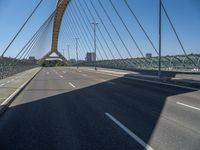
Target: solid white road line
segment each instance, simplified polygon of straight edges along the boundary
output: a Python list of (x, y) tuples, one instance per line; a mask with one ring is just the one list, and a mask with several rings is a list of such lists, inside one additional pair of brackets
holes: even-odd
[(89, 76), (85, 74), (81, 74), (82, 76), (87, 77)]
[(196, 107), (186, 104), (180, 102), (176, 102), (176, 104), (184, 106), (190, 108), (197, 110), (199, 110), (200, 112), (200, 108)]
[(4, 83), (0, 85), (0, 87), (4, 86), (5, 84)]
[[(120, 77), (124, 77), (122, 76), (109, 73), (100, 72), (96, 72), (95, 73), (99, 74), (110, 75), (108, 76)], [(90, 72), (95, 72), (93, 71), (87, 71)]]
[(76, 88), (75, 85), (70, 82), (69, 81), (69, 85), (73, 87), (74, 88)]
[(110, 119), (116, 124), (123, 130), (131, 137), (135, 140), (147, 150), (154, 150), (151, 146), (146, 143), (140, 138), (130, 130), (126, 127), (120, 122), (111, 115), (109, 113), (105, 113), (106, 116)]
[[(107, 75), (113, 76), (116, 77), (123, 77), (129, 79), (135, 80), (148, 82), (158, 84), (171, 86), (185, 89), (194, 90), (198, 90), (200, 89), (185, 86), (172, 84), (170, 83), (165, 83), (158, 81), (154, 81), (146, 79), (141, 79), (134, 77), (126, 77), (118, 75), (111, 74), (109, 73), (102, 72), (98, 71), (100, 72), (95, 72), (96, 73)], [(89, 72), (93, 72), (95, 71), (87, 71)]]
[(9, 101), (10, 101), (11, 98), (17, 94), (15, 93), (17, 93), (30, 81), (28, 80), (23, 84), (13, 93), (4, 101), (0, 104), (0, 106), (3, 105), (4, 105)]
[[(200, 89), (185, 86), (172, 84), (168, 83), (163, 83), (163, 82), (148, 80), (149, 79), (145, 80), (147, 79), (141, 79), (133, 77), (123, 77), (125, 78), (135, 80), (148, 82), (158, 84), (166, 85), (180, 88), (194, 90), (198, 90)], [(120, 76), (107, 73), (99, 73), (102, 74), (108, 75), (116, 77), (120, 77)]]
[(172, 84), (170, 83), (165, 83), (158, 81), (154, 81), (146, 79), (141, 79), (133, 77), (126, 77), (124, 78), (135, 80), (148, 82), (158, 84), (171, 86), (185, 89), (194, 90), (198, 90), (200, 89), (185, 86)]
[[(28, 80), (21, 85), (18, 89), (15, 89), (17, 90), (13, 93), (7, 98), (6, 99), (6, 100), (1, 103), (0, 102), (0, 106), (4, 106), (3, 105), (7, 104), (7, 102), (9, 102), (19, 91), (20, 93), (20, 89), (21, 91), (24, 86), (25, 88), (26, 83), (27, 85), (28, 83), (30, 80), (31, 79)], [(32, 76), (32, 78), (33, 78), (33, 77)]]
[(106, 73), (116, 74), (125, 75), (129, 73), (126, 72), (121, 72), (117, 71), (105, 70), (100, 70), (98, 71)]

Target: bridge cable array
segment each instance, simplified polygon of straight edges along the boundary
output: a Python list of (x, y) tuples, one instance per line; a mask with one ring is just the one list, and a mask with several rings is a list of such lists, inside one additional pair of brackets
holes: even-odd
[(49, 30), (50, 29), (52, 33), (52, 27), (53, 26), (49, 25), (53, 23), (53, 19), (56, 12), (61, 3), (57, 5), (59, 6), (53, 10), (49, 16), (43, 23), (39, 28), (34, 34), (23, 47), (14, 57), (15, 58), (8, 57), (4, 57), (4, 54), (8, 51), (10, 46), (12, 45), (28, 22), (38, 9), (41, 4), (44, 1), (42, 0), (41, 0), (34, 9), (21, 27), (17, 33), (6, 48), (3, 52), (0, 58), (0, 79), (25, 70), (30, 69), (37, 66), (36, 63), (28, 60), (29, 56), (33, 53), (34, 49), (38, 51), (39, 50), (35, 47), (38, 45), (40, 45), (44, 42), (40, 42), (42, 41), (46, 38), (45, 35), (48, 29)]
[[(92, 33), (93, 27), (90, 22), (97, 20), (94, 18), (98, 18), (99, 24), (97, 27), (98, 34), (96, 38), (98, 42), (97, 49), (98, 54), (101, 59), (101, 64), (103, 59), (103, 61), (109, 63), (113, 63), (120, 66), (130, 66), (138, 68), (143, 68), (149, 66), (156, 68), (158, 65), (158, 60), (154, 59), (150, 59), (145, 57), (144, 52), (137, 41), (132, 32), (125, 22), (123, 17), (120, 12), (115, 5), (113, 0), (106, 0), (110, 3), (105, 3), (110, 5), (112, 10), (108, 10), (114, 12), (118, 18), (135, 46), (141, 57), (137, 59), (138, 55), (134, 56), (128, 47), (124, 38), (120, 32), (121, 29), (118, 28), (118, 25), (115, 24), (110, 14), (104, 5), (103, 1), (99, 0), (94, 1), (90, 0), (75, 0), (70, 3), (69, 7), (65, 13), (70, 15), (65, 18), (66, 22), (72, 21), (71, 26), (76, 26), (76, 36), (84, 37), (81, 39), (85, 41), (87, 47), (84, 48), (86, 52), (91, 52), (91, 48), (93, 44), (92, 41), (93, 37)], [(129, 11), (152, 47), (156, 54), (158, 54), (158, 50), (152, 40), (143, 26), (140, 20), (127, 0), (122, 0)], [(181, 41), (171, 20), (163, 3), (162, 4), (162, 9), (166, 16), (179, 43), (181, 47), (185, 57), (196, 67), (196, 63), (188, 55), (185, 50)], [(163, 67), (167, 68), (168, 67), (173, 67), (176, 63), (180, 63), (184, 64), (185, 59), (183, 60), (176, 56), (172, 57), (166, 56), (161, 59)], [(119, 42), (116, 42), (116, 37), (117, 37), (128, 56), (128, 58), (124, 58), (121, 53), (119, 46)], [(115, 40), (112, 36), (110, 31), (110, 27), (108, 27), (108, 23), (112, 28), (116, 35)], [(118, 56), (117, 56), (113, 50), (117, 52)], [(108, 43), (111, 41), (112, 45)], [(113, 45), (114, 49), (111, 47)], [(82, 57), (84, 58), (84, 53)], [(122, 54), (125, 55), (125, 53)]]
[[(136, 37), (137, 37), (132, 28), (128, 25), (122, 12), (123, 9), (118, 8), (114, 0), (95, 0), (97, 1), (89, 0), (72, 0), (68, 5), (62, 21), (61, 32), (59, 36), (59, 40), (63, 39), (64, 43), (73, 38), (79, 38), (79, 48), (81, 59), (83, 60), (88, 52), (94, 52), (94, 42), (93, 44), (94, 37), (93, 32), (94, 28), (92, 22), (98, 21), (96, 38), (97, 42), (97, 52), (96, 56), (98, 61), (97, 66), (125, 69), (158, 69), (158, 56), (148, 58), (145, 56), (145, 52), (143, 46)], [(29, 57), (39, 53), (42, 55), (44, 49), (49, 49), (51, 41), (47, 43), (52, 35), (53, 22), (56, 11), (62, 4), (63, 0), (61, 1), (49, 16), (24, 46), (6, 66), (14, 68), (23, 62), (26, 64)], [(181, 68), (185, 69), (200, 68), (200, 55), (189, 55), (186, 51), (175, 27), (163, 2), (161, 1), (162, 12), (165, 15), (183, 53), (183, 55), (177, 56), (165, 56), (161, 58), (162, 66), (163, 69), (177, 69)], [(133, 19), (130, 21), (135, 21), (147, 40), (147, 41), (157, 56), (159, 53), (152, 39), (136, 14), (133, 8), (128, 0), (121, 0), (120, 3), (123, 4), (124, 8), (128, 10)], [(18, 31), (3, 51), (1, 59), (2, 59), (11, 46), (38, 9), (44, 0), (40, 0)], [(83, 62), (82, 65), (94, 65), (94, 62)], [(117, 17), (113, 20), (113, 15)], [(104, 1), (108, 2), (105, 6)], [(72, 38), (68, 35), (74, 36)], [(108, 7), (110, 8), (108, 12)]]
[(23, 29), (34, 14), (39, 7), (43, 1), (44, 0), (40, 0), (36, 7), (34, 9), (24, 23), (14, 37), (3, 52), (1, 56), (3, 57), (4, 55), (7, 51), (18, 36)]

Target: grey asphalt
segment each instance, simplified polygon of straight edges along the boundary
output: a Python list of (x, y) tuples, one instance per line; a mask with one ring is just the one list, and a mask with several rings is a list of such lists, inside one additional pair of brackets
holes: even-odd
[(21, 86), (27, 81), (34, 77), (34, 76), (38, 71), (39, 73), (40, 67), (36, 67), (38, 68), (35, 68), (22, 72), (6, 78), (0, 80), (0, 106), (2, 102), (3, 102), (13, 93)]
[[(57, 68), (43, 68), (15, 100), (0, 119), (0, 149), (5, 150), (86, 150), (141, 150), (145, 149), (136, 139), (131, 137), (127, 133), (104, 113), (109, 113), (138, 137), (155, 150), (200, 150), (200, 109), (200, 91), (192, 90), (165, 85), (162, 85), (125, 78), (122, 76), (113, 76), (109, 74), (92, 71), (71, 69), (63, 67)], [(186, 104), (186, 106), (177, 103)]]

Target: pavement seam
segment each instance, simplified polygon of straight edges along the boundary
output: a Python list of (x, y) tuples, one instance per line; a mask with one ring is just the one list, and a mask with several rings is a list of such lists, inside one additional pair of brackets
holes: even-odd
[(32, 80), (42, 69), (41, 67), (33, 76), (34, 77), (32, 77), (26, 81), (16, 90), (15, 91), (15, 92), (10, 95), (7, 99), (0, 104), (0, 116), (5, 112), (8, 107), (14, 100), (23, 90)]

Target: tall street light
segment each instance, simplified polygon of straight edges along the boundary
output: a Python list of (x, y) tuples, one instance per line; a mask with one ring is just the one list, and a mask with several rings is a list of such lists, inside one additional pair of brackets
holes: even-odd
[(79, 60), (78, 55), (78, 42), (79, 38), (75, 38), (76, 42), (76, 57), (77, 59), (76, 60), (77, 70), (79, 66), (78, 65), (78, 58)]
[(96, 57), (96, 47), (97, 49), (96, 42), (96, 26), (99, 24), (95, 21), (90, 24), (94, 25), (93, 30), (94, 28), (94, 52), (95, 58), (94, 62), (95, 70), (97, 70)]
[(159, 49), (158, 64), (158, 78), (161, 78), (161, 54), (162, 44), (161, 46), (162, 42), (161, 39), (162, 41), (162, 0), (159, 0)]
[(67, 45), (68, 55), (68, 60), (70, 63), (70, 50), (69, 52), (70, 45)]

